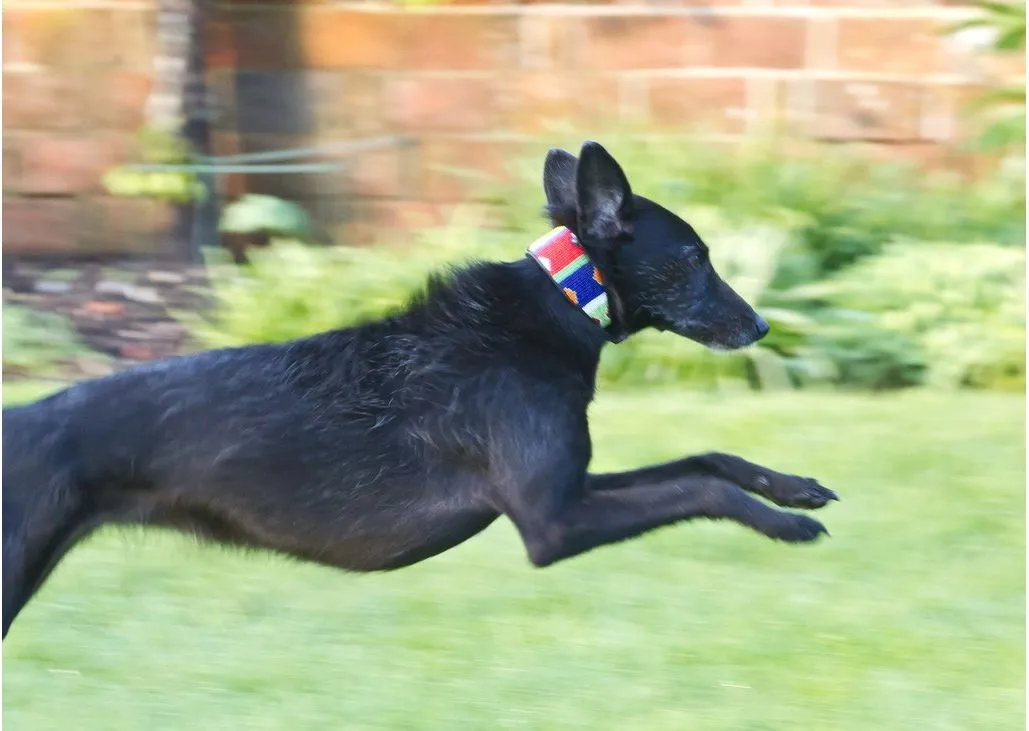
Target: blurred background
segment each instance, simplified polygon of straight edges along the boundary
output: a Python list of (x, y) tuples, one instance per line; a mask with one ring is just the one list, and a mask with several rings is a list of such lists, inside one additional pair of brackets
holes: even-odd
[(207, 546), (155, 531), (104, 531), (67, 558), (4, 642), (3, 712), (12, 729), (188, 728), (997, 729), (1025, 728), (1025, 3), (942, 0), (626, 0), (605, 2), (130, 0), (8, 0), (3, 7), (3, 401), (23, 403), (77, 380), (190, 350), (292, 338), (375, 316), (403, 302), (429, 271), (473, 257), (514, 260), (550, 225), (540, 216), (542, 160), (547, 149), (597, 138), (621, 161), (635, 190), (683, 215), (709, 244), (719, 271), (772, 323), (772, 334), (751, 350), (719, 356), (669, 335), (644, 334), (605, 352), (592, 419), (596, 470), (624, 469), (706, 450), (731, 451), (783, 471), (815, 475), (843, 497), (822, 516), (834, 537), (812, 547), (783, 547), (725, 524), (679, 526), (546, 569), (531, 570), (515, 532), (504, 522), (448, 554), (395, 574), (363, 577)]

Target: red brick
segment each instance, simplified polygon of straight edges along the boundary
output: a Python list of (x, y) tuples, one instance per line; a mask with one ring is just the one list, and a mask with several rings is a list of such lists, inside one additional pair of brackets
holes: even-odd
[(381, 68), (390, 69), (400, 67), (402, 54), (402, 29), (397, 17), (391, 14), (350, 11), (305, 9), (299, 13), (299, 34), (302, 39), (302, 48), (305, 65), (320, 68)]
[(620, 79), (615, 75), (600, 76), (571, 73), (526, 72), (509, 76), (507, 80), (512, 87), (510, 120), (516, 130), (544, 134), (562, 125), (593, 126), (601, 120), (617, 119), (620, 112)]
[(152, 79), (148, 74), (125, 71), (114, 71), (93, 77), (89, 84), (90, 88), (98, 94), (97, 98), (102, 98), (104, 103), (87, 106), (93, 113), (93, 123), (101, 128), (132, 131), (144, 124), (147, 99), (152, 86)]
[(490, 194), (494, 184), (504, 179), (510, 172), (509, 166), (515, 162), (522, 149), (519, 143), (502, 143), (494, 141), (476, 141), (445, 139), (427, 139), (420, 144), (421, 181), (420, 198), (434, 201), (462, 201), (468, 199), (479, 199)]
[[(859, 8), (878, 8), (907, 7), (932, 8), (938, 5), (948, 4), (948, 0), (790, 0), (790, 4), (808, 4), (816, 6)], [(969, 5), (968, 0), (959, 0), (949, 4), (960, 4)], [(786, 4), (786, 0), (780, 0), (780, 4)]]
[(347, 129), (354, 135), (368, 135), (382, 132), (386, 124), (386, 115), (384, 107), (384, 98), (383, 81), (379, 76), (368, 73), (356, 72), (348, 72), (343, 80), (344, 93), (333, 101), (338, 105), (343, 105), (347, 118)]
[(21, 198), (4, 197), (3, 203), (4, 253), (39, 253), (72, 252), (78, 249), (78, 226), (77, 205), (73, 200)]
[(712, 25), (707, 31), (715, 60), (713, 65), (723, 67), (745, 67), (775, 69), (791, 69), (803, 67), (804, 63), (806, 25), (804, 19), (785, 17), (727, 17)]
[(215, 156), (223, 156), (236, 155), (240, 153), (240, 140), (239, 135), (232, 130), (214, 130), (211, 134), (211, 148)]
[(942, 118), (950, 117), (951, 139), (967, 139), (982, 129), (984, 121), (983, 116), (977, 108), (977, 104), (985, 94), (991, 92), (989, 87), (970, 85), (940, 85), (927, 87), (924, 92), (925, 102), (923, 112), (931, 134), (935, 129), (946, 128), (946, 124), (938, 121)]
[(329, 231), (329, 240), (335, 245), (359, 247), (372, 245), (378, 243), (381, 236), (381, 228), (366, 222), (350, 220), (331, 227)]
[(917, 140), (920, 135), (922, 88), (913, 84), (893, 83), (821, 81), (815, 87), (816, 101), (815, 114), (810, 132), (816, 136), (831, 139), (876, 140)]
[(82, 10), (71, 8), (32, 8), (25, 7), (13, 9), (5, 8), (3, 12), (3, 62), (5, 66), (12, 64), (25, 64), (48, 67), (73, 67), (88, 50), (83, 44), (81, 31), (85, 15)]
[(1024, 48), (1017, 52), (1000, 54), (990, 54), (986, 64), (990, 72), (1001, 79), (1010, 81), (1016, 79), (1024, 80), (1026, 76), (1026, 53)]
[(319, 70), (305, 73), (304, 78), (306, 85), (307, 98), (320, 134), (338, 134), (359, 136), (379, 133), (383, 131), (385, 124), (382, 96), (382, 80), (378, 74), (368, 71)]
[(29, 193), (60, 194), (100, 189), (100, 177), (110, 168), (127, 161), (130, 156), (130, 142), (126, 137), (103, 136), (82, 138), (27, 138), (22, 145), (22, 170), (21, 191)]
[(450, 77), (440, 78), (423, 78), (413, 77), (395, 80), (388, 88), (384, 102), (389, 120), (401, 129), (429, 131), (483, 131), (497, 124), (499, 117), (498, 111), (504, 102), (497, 99), (497, 87), (495, 79)]
[(921, 74), (938, 72), (946, 69), (947, 64), (940, 35), (940, 25), (933, 20), (916, 18), (840, 18), (838, 28), (838, 65), (841, 70), (891, 73), (896, 74)]
[(923, 137), (930, 140), (953, 140), (957, 134), (959, 123), (965, 112), (964, 105), (967, 97), (969, 87), (958, 87), (949, 85), (925, 86), (922, 91), (922, 102), (920, 131)]
[[(640, 0), (565, 0), (565, 4), (582, 5), (603, 5), (626, 4), (639, 4)], [(491, 4), (490, 0), (447, 0), (452, 3), (463, 5), (487, 5)], [(554, 0), (516, 0), (517, 3), (523, 5), (549, 5), (554, 3)], [(654, 0), (657, 2), (668, 4), (665, 0)], [(668, 0), (673, 3), (676, 0)]]
[(789, 132), (790, 123), (788, 97), (788, 82), (780, 79), (766, 78), (750, 78), (745, 81), (745, 90), (747, 102), (747, 116), (748, 122), (747, 131), (752, 134), (765, 135), (773, 134), (781, 136)]
[[(220, 0), (221, 4), (227, 7), (274, 6), (283, 6), (292, 7), (298, 5), (318, 5), (325, 4), (329, 0)], [(371, 2), (374, 0), (354, 0), (357, 2)]]
[(70, 8), (66, 5), (41, 8), (23, 7), (3, 10), (4, 65), (23, 64), (51, 69), (66, 69), (80, 71), (86, 68), (117, 67), (144, 72), (151, 66), (154, 48), (153, 14), (151, 10), (125, 7), (113, 9)]
[(233, 15), (223, 13), (217, 15), (209, 21), (205, 30), (205, 66), (209, 70), (235, 68), (239, 63), (236, 45), (236, 35), (232, 21)]
[[(767, 5), (784, 4), (789, 0), (602, 0), (601, 4), (611, 4), (636, 7), (645, 6), (650, 6), (658, 8), (681, 7), (705, 10), (715, 7), (726, 7), (761, 4)], [(529, 0), (529, 2), (545, 2), (548, 0)], [(592, 0), (583, 0), (588, 4), (592, 4)]]
[(804, 64), (805, 22), (802, 18), (780, 17), (715, 16), (619, 16), (591, 18), (584, 21), (588, 41), (578, 59), (579, 64), (585, 66), (595, 64), (602, 68), (622, 68), (633, 69), (699, 67), (728, 67), (799, 68)]
[(578, 27), (572, 24), (572, 19), (531, 13), (527, 13), (521, 16), (519, 34), (519, 64), (522, 68), (535, 69), (545, 69), (566, 65), (566, 59), (571, 57), (570, 44), (562, 41), (570, 31)]
[[(508, 221), (506, 206), (480, 202), (462, 201), (458, 203), (446, 203), (440, 205), (440, 214), (446, 224), (457, 223), (461, 225), (467, 225), (490, 228), (504, 225)], [(526, 245), (530, 244), (532, 239), (526, 239)], [(541, 229), (544, 224), (540, 221)]]
[(233, 173), (220, 175), (221, 193), (224, 201), (231, 201), (236, 199), (248, 192), (253, 192), (248, 189), (248, 179), (246, 175)]
[(83, 12), (80, 29), (85, 49), (78, 61), (79, 66), (115, 68), (139, 72), (151, 72), (156, 49), (155, 14), (153, 8), (118, 7), (111, 9), (90, 9)]
[[(390, 205), (392, 210), (381, 214), (388, 217), (389, 223), (351, 222), (346, 227), (345, 240), (351, 245), (370, 245), (390, 247), (401, 253), (421, 244), (420, 234), (426, 230), (455, 226), (465, 230), (479, 230), (506, 226), (509, 220), (503, 207), (485, 203), (464, 201), (459, 203), (442, 203), (428, 209), (418, 204), (412, 205), (402, 202)], [(531, 244), (532, 238), (526, 238), (525, 245)]]
[(2, 189), (5, 195), (16, 190), (20, 181), (21, 158), (18, 140), (8, 133), (3, 139), (2, 151), (3, 155), (2, 165), (3, 171)]
[(365, 200), (353, 206), (354, 222), (385, 231), (390, 229), (413, 230), (436, 227), (443, 224), (442, 210), (437, 204), (426, 201), (409, 200), (375, 202)]
[(421, 230), (440, 227), (456, 221), (475, 225), (490, 226), (502, 224), (504, 220), (503, 209), (489, 204), (464, 202), (435, 204), (423, 201), (399, 200), (400, 201), (361, 202), (354, 205), (352, 209), (353, 217), (345, 223), (334, 228), (333, 239), (337, 244), (357, 246), (374, 244), (400, 247), (417, 245), (416, 233)]
[(98, 199), (98, 205), (105, 215), (109, 231), (116, 237), (120, 235), (125, 237), (119, 249), (136, 251), (145, 250), (160, 241), (171, 228), (174, 214), (174, 206), (166, 202), (155, 200), (103, 197)]
[(352, 194), (364, 198), (402, 198), (412, 194), (412, 162), (409, 149), (391, 148), (360, 153), (354, 156), (351, 161), (352, 166), (348, 174), (350, 179)]
[(96, 253), (159, 253), (171, 227), (174, 206), (158, 200), (109, 197), (99, 197), (82, 202), (85, 209), (83, 235), (79, 246), (80, 250)]
[(612, 16), (587, 18), (581, 22), (586, 36), (586, 42), (580, 49), (578, 60), (583, 67), (594, 63), (598, 68), (616, 69), (625, 68), (677, 68), (684, 64), (687, 54), (687, 46), (693, 38), (692, 20), (684, 17), (670, 16)]
[(82, 127), (85, 119), (82, 85), (79, 77), (70, 73), (4, 73), (3, 78), (3, 122), (5, 129), (37, 131), (66, 131)]
[(405, 33), (403, 63), (404, 67), (413, 69), (480, 70), (509, 69), (518, 63), (518, 17), (506, 15), (454, 15), (415, 14), (394, 20), (403, 24)]
[(947, 58), (950, 71), (984, 83), (1000, 84), (1024, 79), (1026, 71), (1026, 58), (1024, 49), (1010, 53), (996, 53), (986, 49), (962, 47), (955, 42), (952, 51)]
[(746, 82), (743, 78), (695, 79), (654, 79), (649, 82), (650, 121), (657, 126), (685, 130), (692, 129), (733, 133), (745, 131), (747, 121), (747, 107)]

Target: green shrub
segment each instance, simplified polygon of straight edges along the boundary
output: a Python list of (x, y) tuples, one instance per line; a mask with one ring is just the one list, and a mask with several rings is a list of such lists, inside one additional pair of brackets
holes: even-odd
[(269, 247), (248, 252), (250, 263), (239, 267), (226, 262), (223, 251), (209, 252), (212, 307), (200, 313), (177, 313), (177, 317), (188, 327), (198, 345), (205, 347), (222, 347), (261, 342), (279, 342), (375, 318), (404, 303), (424, 282), (428, 273), (473, 258), (498, 258), (506, 254), (491, 250), (502, 246), (503, 233), (482, 231), (470, 220), (459, 214), (449, 227), (412, 233), (404, 246), (387, 243), (373, 247), (318, 247), (287, 240), (276, 240)]
[(21, 305), (5, 304), (2, 309), (3, 335), (3, 370), (5, 376), (23, 376), (44, 377), (56, 376), (69, 367), (101, 363), (103, 356), (89, 349), (80, 339), (69, 321), (60, 315), (40, 312)]
[[(863, 260), (828, 281), (795, 290), (794, 295), (830, 305), (824, 326), (812, 337), (815, 345), (839, 362), (856, 364), (874, 362), (900, 373), (898, 386), (914, 380), (920, 359), (925, 372), (917, 378), (935, 386), (1010, 389), (1025, 389), (1025, 250), (986, 244), (939, 244), (920, 242), (897, 242), (881, 255)], [(863, 321), (844, 320), (839, 313), (862, 313)], [(855, 358), (840, 358), (839, 348), (848, 349)], [(859, 374), (851, 374), (843, 380), (857, 379)]]
[(224, 234), (267, 234), (272, 236), (290, 238), (305, 241), (313, 240), (313, 231), (309, 215), (302, 207), (295, 203), (274, 196), (254, 194), (244, 194), (237, 200), (226, 205), (222, 210), (219, 223), (219, 231)]

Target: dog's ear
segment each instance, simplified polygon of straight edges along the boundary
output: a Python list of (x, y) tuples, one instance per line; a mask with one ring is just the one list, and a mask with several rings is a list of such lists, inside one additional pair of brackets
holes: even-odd
[(578, 162), (574, 155), (562, 149), (553, 148), (548, 151), (544, 166), (543, 184), (547, 200), (547, 212), (554, 224), (574, 228), (577, 208), (576, 195), (576, 173)]
[(632, 234), (631, 218), (633, 205), (633, 195), (624, 172), (615, 160), (599, 143), (588, 141), (582, 147), (578, 164), (576, 185), (579, 234), (584, 238), (597, 242), (615, 239), (624, 234)]

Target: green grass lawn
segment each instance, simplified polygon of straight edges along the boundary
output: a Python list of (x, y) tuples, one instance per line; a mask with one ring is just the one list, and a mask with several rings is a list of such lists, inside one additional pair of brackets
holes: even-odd
[[(821, 513), (833, 538), (811, 546), (781, 546), (734, 525), (685, 524), (541, 570), (531, 568), (512, 528), (504, 521), (456, 550), (418, 566), (388, 575), (356, 576), (268, 556), (207, 547), (160, 532), (106, 532), (74, 551), (15, 625), (4, 647), (4, 721), (13, 729), (418, 729), (761, 730), (820, 731), (1025, 729), (1025, 416), (1023, 396), (892, 394), (877, 397), (810, 394), (717, 398), (670, 390), (646, 395), (604, 394), (593, 413), (597, 469), (627, 468), (712, 448), (735, 452), (782, 470), (816, 476), (843, 497)], [(33, 395), (30, 389), (4, 390), (8, 402)]]

